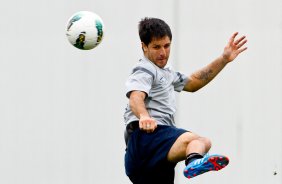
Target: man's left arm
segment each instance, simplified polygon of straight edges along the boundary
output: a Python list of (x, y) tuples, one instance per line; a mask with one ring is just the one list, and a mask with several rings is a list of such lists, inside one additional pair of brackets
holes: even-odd
[(206, 85), (212, 80), (213, 80), (218, 73), (229, 63), (233, 61), (238, 55), (247, 49), (247, 47), (242, 47), (247, 41), (245, 36), (240, 37), (239, 39), (235, 40), (235, 38), (238, 34), (238, 31), (231, 36), (231, 37), (228, 43), (224, 49), (224, 51), (222, 55), (213, 61), (205, 67), (195, 72), (189, 77), (187, 82), (183, 90), (186, 91), (190, 92), (194, 92), (200, 89)]

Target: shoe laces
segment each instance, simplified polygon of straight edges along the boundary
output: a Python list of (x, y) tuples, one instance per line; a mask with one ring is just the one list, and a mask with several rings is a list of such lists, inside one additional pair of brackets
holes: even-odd
[(204, 158), (199, 159), (197, 159), (191, 163), (193, 163), (193, 165), (197, 165), (203, 163), (205, 159), (205, 158), (209, 156), (209, 153), (207, 153), (202, 157)]

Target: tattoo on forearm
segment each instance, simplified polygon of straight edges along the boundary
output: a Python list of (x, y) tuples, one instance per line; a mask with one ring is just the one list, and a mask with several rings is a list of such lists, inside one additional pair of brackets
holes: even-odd
[(199, 79), (204, 81), (207, 82), (211, 80), (211, 78), (213, 71), (210, 69), (202, 71), (201, 71), (198, 78)]

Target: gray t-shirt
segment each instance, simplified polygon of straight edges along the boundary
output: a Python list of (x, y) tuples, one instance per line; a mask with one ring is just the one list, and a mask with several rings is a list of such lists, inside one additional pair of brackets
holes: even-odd
[[(174, 117), (175, 111), (176, 113), (175, 91), (179, 92), (182, 91), (188, 79), (188, 77), (178, 72), (175, 72), (168, 67), (160, 68), (153, 63), (145, 57), (144, 58), (139, 60), (139, 61), (133, 69), (131, 74), (126, 82), (126, 96), (129, 97), (131, 91), (141, 91), (146, 92), (147, 96), (145, 100), (145, 105), (151, 117), (154, 118), (159, 125), (164, 125), (175, 126)], [(124, 115), (125, 126), (134, 121), (140, 120), (134, 115), (129, 106), (129, 104), (127, 104)]]

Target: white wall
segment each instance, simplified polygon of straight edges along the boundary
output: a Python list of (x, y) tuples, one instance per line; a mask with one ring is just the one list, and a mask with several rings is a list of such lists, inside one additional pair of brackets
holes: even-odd
[[(179, 126), (209, 137), (213, 140), (212, 153), (224, 153), (230, 157), (231, 163), (225, 170), (217, 173), (211, 173), (192, 179), (190, 183), (201, 183), (209, 181), (220, 183), (281, 183), (282, 179), (282, 138), (281, 134), (282, 86), (281, 66), (282, 30), (282, 4), (279, 0), (265, 1), (202, 1), (188, 2), (183, 0), (133, 1), (126, 0), (116, 1), (76, 1), (72, 0), (64, 1), (10, 1), (3, 3), (0, 7), (1, 21), (0, 70), (0, 184), (51, 184), (130, 183), (124, 173), (123, 162), (124, 149), (123, 132), (124, 127), (122, 116), (126, 101), (124, 93), (124, 83), (133, 65), (142, 54), (136, 27), (142, 17), (149, 16), (162, 18), (170, 24), (173, 31), (173, 41), (171, 61), (176, 68), (188, 74), (203, 66), (219, 55), (231, 33), (237, 31), (247, 35), (249, 40), (249, 50), (228, 67), (210, 84), (199, 92), (191, 94), (179, 94), (178, 106), (179, 110), (177, 118)], [(88, 10), (96, 12), (103, 18), (106, 28), (105, 36), (102, 44), (92, 51), (81, 51), (71, 46), (66, 40), (65, 29), (67, 19), (74, 13), (81, 10)], [(178, 165), (176, 183), (188, 183), (182, 175), (183, 163)], [(279, 173), (275, 176), (271, 173), (275, 170)]]
[[(230, 165), (219, 173), (210, 173), (194, 179), (190, 183), (227, 183), (231, 184), (246, 183), (282, 183), (282, 135), (282, 74), (282, 2), (278, 0), (266, 1), (257, 1), (253, 0), (241, 1), (197, 1), (193, 3), (184, 0), (179, 2), (178, 18), (181, 23), (177, 28), (179, 37), (177, 45), (178, 68), (188, 73), (205, 65), (221, 53), (231, 34), (235, 31), (239, 31), (240, 35), (246, 34), (248, 41), (248, 50), (222, 71), (216, 79), (203, 89), (193, 94), (180, 94), (178, 120), (181, 126), (189, 129), (201, 135), (209, 137), (214, 142), (210, 153), (219, 153), (228, 155), (230, 159)], [(184, 177), (179, 177), (180, 183), (184, 183)], [(277, 176), (272, 174), (274, 170), (278, 172)]]

